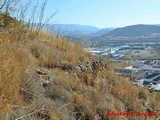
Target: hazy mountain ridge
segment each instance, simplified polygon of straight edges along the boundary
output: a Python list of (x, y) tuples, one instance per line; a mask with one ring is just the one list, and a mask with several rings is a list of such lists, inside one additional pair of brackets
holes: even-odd
[(111, 36), (116, 37), (120, 36), (127, 37), (131, 37), (146, 36), (152, 36), (154, 34), (159, 33), (160, 35), (160, 26), (156, 25), (145, 25), (139, 24), (141, 25), (136, 25), (128, 26), (120, 28), (115, 29), (112, 31), (104, 34), (100, 37), (104, 37)]
[[(89, 26), (70, 24), (54, 24), (52, 25), (46, 25), (45, 27), (49, 28), (48, 30), (56, 34), (64, 36), (68, 36), (71, 40), (72, 42), (77, 41), (77, 39), (82, 42), (83, 41), (89, 45), (101, 46), (110, 44), (114, 44), (118, 45), (123, 43), (123, 44), (127, 42), (127, 43), (134, 42), (155, 42), (159, 41), (160, 35), (160, 26), (158, 25), (145, 25), (141, 24), (135, 25), (127, 26), (120, 28), (110, 28), (100, 29), (93, 26)], [(76, 41), (75, 39), (76, 36)]]
[(94, 46), (103, 46), (111, 44), (114, 45), (121, 45), (126, 43), (130, 43), (149, 42), (160, 42), (160, 26), (156, 25), (147, 25), (140, 24), (136, 25), (133, 25), (120, 28), (117, 28), (100, 36), (94, 36), (90, 38), (90, 40)]
[(100, 36), (109, 32), (115, 29), (116, 28), (106, 28), (102, 29), (90, 35), (99, 36)]
[(72, 35), (78, 34), (76, 35), (81, 34), (85, 34), (85, 35), (89, 34), (94, 33), (100, 30), (99, 28), (93, 26), (85, 25), (71, 24), (47, 24), (45, 27), (49, 29), (49, 31), (50, 31), (56, 34), (61, 34), (59, 35), (63, 34), (67, 35), (71, 34)]
[(160, 26), (158, 25), (144, 25), (142, 24), (127, 26), (119, 28), (108, 28), (102, 29), (92, 26), (87, 25), (69, 24), (48, 24), (44, 26), (46, 27), (45, 28), (49, 29), (47, 30), (56, 34), (62, 35), (73, 36), (78, 35), (79, 37), (86, 38), (91, 38), (96, 37), (100, 38), (111, 37), (145, 37), (156, 36), (160, 34)]

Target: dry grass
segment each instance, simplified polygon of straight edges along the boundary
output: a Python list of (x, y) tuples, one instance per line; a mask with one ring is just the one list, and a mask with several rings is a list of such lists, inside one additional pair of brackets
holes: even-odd
[(5, 45), (0, 45), (0, 52), (1, 50), (0, 59), (1, 59), (0, 62), (1, 65), (0, 70), (0, 81), (1, 85), (0, 85), (1, 103), (0, 111), (4, 111), (2, 112), (8, 111), (11, 109), (11, 105), (16, 104), (20, 104), (22, 101), (22, 97), (20, 94), (20, 88), (22, 80), (22, 75), (25, 73), (29, 72), (31, 65), (32, 67), (36, 66), (36, 61), (29, 53), (28, 55), (28, 50), (23, 48), (23, 46), (21, 46), (13, 44), (3, 44)]
[[(40, 32), (37, 37), (33, 37), (35, 33), (33, 31), (29, 34), (22, 35), (19, 40), (15, 39), (16, 34), (9, 34), (10, 28), (3, 28), (1, 33), (0, 52), (0, 100), (0, 119), (14, 119), (18, 118), (38, 120), (40, 119), (51, 120), (73, 120), (77, 119), (88, 120), (94, 120), (98, 115), (102, 120), (106, 119), (111, 120), (120, 118), (114, 117), (110, 117), (106, 118), (105, 115), (106, 110), (121, 112), (129, 110), (134, 111), (145, 111), (148, 109), (154, 111), (159, 111), (159, 99), (157, 95), (151, 94), (144, 89), (133, 85), (130, 82), (123, 78), (115, 75), (108, 59), (106, 68), (98, 69), (93, 72), (89, 71), (78, 73), (76, 73), (75, 68), (78, 64), (86, 65), (84, 64), (92, 58), (91, 54), (84, 51), (77, 45), (74, 45), (64, 38), (60, 38), (54, 35), (49, 34), (44, 31)], [(47, 77), (48, 78), (44, 78), (37, 73), (38, 68), (42, 69)], [(49, 84), (44, 87), (41, 83), (49, 80)], [(124, 117), (125, 120), (130, 118)]]

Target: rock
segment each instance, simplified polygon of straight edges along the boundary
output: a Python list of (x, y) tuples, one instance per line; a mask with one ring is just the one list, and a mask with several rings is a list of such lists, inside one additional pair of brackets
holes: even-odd
[(98, 64), (97, 61), (93, 61), (92, 63), (93, 69), (93, 71), (97, 69), (98, 68)]
[(88, 68), (82, 65), (80, 65), (81, 71), (86, 71), (87, 69)]
[(51, 78), (48, 73), (48, 71), (41, 68), (37, 68), (39, 69), (36, 69), (37, 76), (43, 79), (48, 80)]
[(36, 71), (37, 74), (42, 75), (47, 75), (47, 71), (45, 71), (45, 70), (41, 68), (37, 68)]
[(49, 74), (47, 73), (49, 72), (41, 68), (36, 69), (37, 73), (36, 71), (38, 77), (41, 78), (39, 80), (41, 81), (39, 81), (41, 86), (43, 87), (47, 87), (50, 83), (51, 85), (50, 79), (51, 81), (51, 78)]
[(67, 62), (62, 62), (64, 63), (56, 63), (55, 66), (57, 68), (59, 68), (63, 70), (73, 70), (73, 65), (72, 64)]
[(80, 67), (78, 66), (77, 65), (75, 69), (77, 73), (81, 73), (82, 72)]
[(41, 84), (43, 87), (47, 87), (50, 83), (50, 81), (48, 80), (43, 80), (42, 82), (41, 80)]

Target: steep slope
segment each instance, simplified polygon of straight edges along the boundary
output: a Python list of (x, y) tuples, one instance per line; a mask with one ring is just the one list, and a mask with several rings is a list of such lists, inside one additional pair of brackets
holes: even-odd
[(0, 27), (2, 28), (3, 27), (4, 28), (8, 26), (12, 27), (13, 25), (15, 27), (16, 24), (20, 26), (21, 24), (22, 26), (21, 22), (17, 21), (16, 19), (9, 16), (9, 14), (3, 13), (0, 12)]
[(121, 28), (118, 28), (108, 33), (102, 35), (102, 37), (112, 36), (116, 37), (120, 36), (127, 37), (133, 37), (146, 36), (150, 36), (156, 33), (160, 34), (160, 26), (152, 25), (134, 25), (125, 27)]
[(25, 119), (36, 120), (34, 119), (43, 120), (105, 120), (120, 119), (118, 120), (131, 119), (144, 119), (143, 115), (138, 117), (135, 115), (131, 117), (124, 116), (124, 117), (106, 116), (106, 111), (123, 112), (131, 111), (134, 112), (139, 112), (156, 111), (157, 116), (148, 117), (151, 119), (158, 119), (158, 113), (160, 110), (160, 104), (159, 99), (156, 94), (149, 93), (148, 91), (143, 88), (133, 85), (127, 80), (122, 77), (115, 75), (109, 60), (107, 59), (105, 62), (100, 59), (92, 58), (91, 54), (86, 52), (76, 45), (72, 44), (65, 39), (41, 31), (37, 36), (33, 37), (35, 31), (26, 30), (24, 35), (17, 40), (11, 37), (15, 37), (15, 33), (9, 32), (9, 28), (2, 28), (0, 42), (0, 66), (1, 64), (0, 71), (0, 120), (10, 120), (17, 119), (15, 120)]

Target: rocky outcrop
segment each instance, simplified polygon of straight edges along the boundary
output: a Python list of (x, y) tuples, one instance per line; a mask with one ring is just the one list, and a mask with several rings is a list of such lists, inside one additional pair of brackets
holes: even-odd
[(46, 87), (50, 85), (51, 83), (51, 78), (48, 72), (48, 71), (45, 70), (41, 68), (37, 68), (39, 69), (36, 69), (37, 76), (41, 79), (38, 80), (40, 80), (40, 84), (42, 87)]
[(75, 67), (76, 74), (77, 73), (79, 73), (88, 71), (92, 73), (93, 72), (97, 70), (102, 70), (103, 69), (105, 65), (102, 63), (103, 59), (99, 59), (101, 60), (93, 60), (89, 61), (84, 65), (80, 64)]

